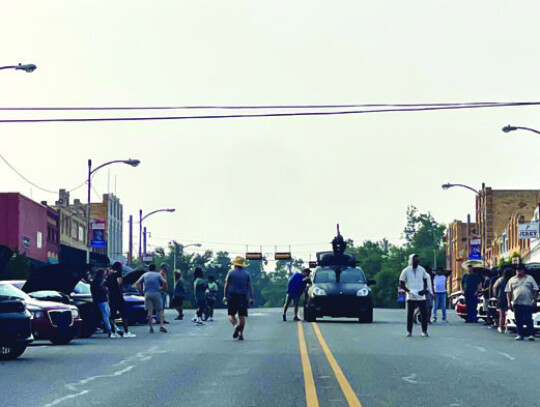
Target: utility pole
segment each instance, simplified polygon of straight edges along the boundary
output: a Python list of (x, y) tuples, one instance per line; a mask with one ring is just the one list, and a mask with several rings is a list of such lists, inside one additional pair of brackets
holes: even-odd
[(128, 258), (128, 264), (132, 264), (133, 260), (133, 217), (131, 214), (129, 217), (129, 239)]
[(146, 255), (147, 249), (147, 230), (145, 226), (144, 228), (143, 235), (144, 247), (144, 251), (143, 255)]

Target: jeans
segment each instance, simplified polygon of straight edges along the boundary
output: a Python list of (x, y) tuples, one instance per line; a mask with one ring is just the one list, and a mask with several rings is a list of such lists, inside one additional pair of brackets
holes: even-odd
[[(533, 324), (532, 315), (533, 307), (529, 305), (524, 305), (516, 304), (512, 307), (514, 307), (514, 311), (515, 315), (517, 332), (519, 336), (534, 336), (534, 332), (535, 333)], [(525, 324), (527, 327), (527, 334), (525, 334), (524, 329)]]
[(476, 322), (477, 320), (477, 311), (478, 297), (476, 293), (465, 293), (465, 299), (467, 316), (467, 320), (472, 322)]
[(427, 333), (427, 329), (428, 319), (426, 301), (424, 300), (407, 300), (407, 331), (412, 333), (413, 323), (413, 315), (417, 306), (420, 311), (421, 319), (422, 331)]
[(213, 318), (215, 301), (217, 301), (213, 299), (208, 299), (206, 300), (207, 310), (207, 314), (209, 318)]
[(446, 320), (446, 301), (447, 294), (445, 293), (435, 293), (435, 303), (433, 311), (433, 317), (436, 318), (437, 314), (437, 310), (440, 308), (442, 311), (442, 320)]
[(110, 318), (111, 314), (109, 304), (108, 302), (102, 302), (97, 304), (102, 316), (105, 327), (108, 334), (112, 333), (111, 325), (110, 322)]

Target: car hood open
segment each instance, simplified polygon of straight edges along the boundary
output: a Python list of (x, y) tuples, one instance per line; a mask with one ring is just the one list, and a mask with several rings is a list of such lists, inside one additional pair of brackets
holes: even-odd
[(33, 271), (22, 288), (24, 292), (29, 293), (37, 291), (42, 291), (49, 290), (62, 292), (68, 295), (72, 292), (76, 285), (84, 276), (87, 270), (87, 264), (71, 264), (63, 263), (59, 264), (49, 265), (38, 268)]
[(140, 269), (129, 272), (128, 274), (123, 275), (122, 279), (124, 285), (131, 285), (135, 283), (146, 271), (147, 270), (143, 270)]

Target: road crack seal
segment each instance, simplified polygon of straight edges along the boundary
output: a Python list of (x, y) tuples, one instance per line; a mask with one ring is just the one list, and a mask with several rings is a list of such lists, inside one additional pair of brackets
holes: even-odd
[(423, 383), (416, 380), (418, 374), (414, 373), (408, 376), (402, 377), (401, 379), (409, 383), (414, 384), (419, 384)]

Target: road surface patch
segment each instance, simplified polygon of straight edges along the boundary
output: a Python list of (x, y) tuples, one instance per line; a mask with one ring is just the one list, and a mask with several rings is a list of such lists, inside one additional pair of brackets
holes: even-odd
[(302, 322), (297, 322), (298, 330), (299, 341), (301, 360), (304, 376), (304, 380), (306, 399), (306, 407), (318, 407), (319, 405), (311, 364), (309, 360), (309, 357), (305, 340), (305, 337)]

